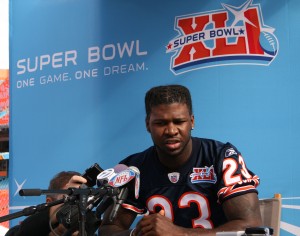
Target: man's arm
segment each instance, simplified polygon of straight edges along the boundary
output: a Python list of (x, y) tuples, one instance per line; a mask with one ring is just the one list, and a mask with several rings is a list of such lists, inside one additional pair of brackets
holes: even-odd
[(99, 235), (103, 236), (107, 235), (108, 236), (120, 236), (124, 235), (125, 236), (130, 235), (130, 230), (129, 229), (130, 227), (137, 215), (135, 212), (125, 209), (122, 207), (119, 208), (117, 215), (113, 221), (114, 222), (109, 222), (109, 216), (112, 209), (111, 205), (106, 211), (103, 218), (102, 223), (99, 229)]
[(229, 222), (217, 228), (219, 229), (228, 231), (233, 230), (244, 230), (248, 227), (256, 227), (262, 225), (262, 221), (260, 212), (259, 203), (258, 197), (256, 193), (249, 193), (229, 199), (223, 203), (223, 209)]
[(216, 235), (216, 232), (229, 231), (242, 231), (249, 227), (256, 227), (262, 224), (257, 195), (256, 193), (249, 193), (229, 199), (223, 203), (223, 209), (228, 220), (228, 222), (216, 228), (212, 229), (189, 228), (185, 228), (174, 225), (172, 221), (158, 213), (146, 216), (138, 223), (134, 232), (133, 236), (139, 235), (148, 236), (146, 235), (168, 236), (187, 235), (191, 236), (195, 235), (203, 235), (210, 236)]

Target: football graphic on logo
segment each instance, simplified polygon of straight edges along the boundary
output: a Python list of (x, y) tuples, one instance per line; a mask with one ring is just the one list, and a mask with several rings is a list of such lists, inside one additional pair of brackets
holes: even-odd
[(263, 30), (260, 34), (259, 39), (261, 48), (265, 51), (264, 52), (270, 55), (275, 56), (277, 54), (278, 48), (278, 42), (276, 37), (271, 33), (264, 31)]

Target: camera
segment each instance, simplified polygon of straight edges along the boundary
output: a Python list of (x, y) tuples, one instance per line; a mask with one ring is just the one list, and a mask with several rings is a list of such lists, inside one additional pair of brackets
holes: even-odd
[(85, 170), (85, 173), (81, 176), (84, 177), (87, 181), (86, 185), (89, 187), (93, 187), (96, 183), (98, 174), (102, 172), (104, 170), (96, 163), (92, 165), (92, 166)]

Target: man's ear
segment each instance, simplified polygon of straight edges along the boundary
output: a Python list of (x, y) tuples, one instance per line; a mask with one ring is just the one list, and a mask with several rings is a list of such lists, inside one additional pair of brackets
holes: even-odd
[(147, 131), (150, 133), (149, 123), (149, 119), (146, 118), (145, 121)]
[(194, 115), (191, 115), (191, 120), (192, 128), (194, 128), (195, 124)]
[(46, 197), (46, 203), (49, 203), (53, 201), (50, 197)]

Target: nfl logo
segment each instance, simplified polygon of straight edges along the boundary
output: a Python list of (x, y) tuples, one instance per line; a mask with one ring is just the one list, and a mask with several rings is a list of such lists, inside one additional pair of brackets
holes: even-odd
[(168, 173), (168, 177), (170, 181), (170, 182), (175, 183), (177, 183), (179, 179), (180, 175), (180, 173), (176, 172), (171, 172), (173, 173)]

